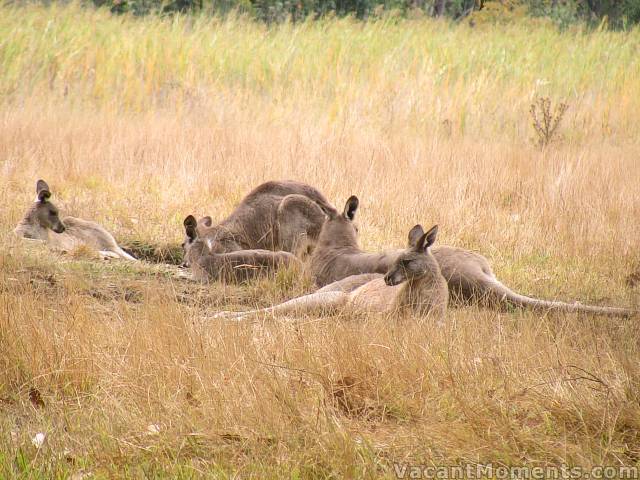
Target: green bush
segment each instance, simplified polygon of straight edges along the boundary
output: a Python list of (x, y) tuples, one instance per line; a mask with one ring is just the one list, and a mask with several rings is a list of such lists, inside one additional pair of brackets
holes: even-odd
[(592, 25), (599, 25), (604, 24), (614, 29), (627, 28), (640, 22), (640, 0), (527, 0), (531, 13), (537, 16), (549, 17), (560, 26), (564, 27), (574, 23), (582, 22)]
[[(249, 14), (268, 23), (290, 20), (295, 22), (309, 18), (319, 18), (329, 14), (340, 16), (352, 15), (360, 19), (365, 19), (380, 12), (394, 10), (404, 14), (410, 11), (420, 10), (427, 15), (434, 15), (436, 0), (93, 0), (94, 5), (108, 7), (113, 13), (132, 13), (136, 15), (144, 15), (152, 12), (166, 14), (178, 12), (183, 13), (201, 11), (212, 14), (225, 14), (231, 11), (238, 11)], [(629, 27), (640, 22), (640, 0), (446, 0), (443, 14), (448, 18), (457, 20), (465, 17), (474, 10), (479, 10), (490, 4), (502, 5), (505, 11), (513, 10), (514, 5), (524, 6), (534, 16), (550, 18), (562, 28), (580, 22), (595, 26), (604, 25), (617, 29)]]

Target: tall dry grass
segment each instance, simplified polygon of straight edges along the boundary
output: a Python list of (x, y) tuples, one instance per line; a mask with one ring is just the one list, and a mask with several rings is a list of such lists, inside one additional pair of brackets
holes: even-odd
[[(191, 285), (175, 280), (160, 267), (102, 263), (56, 256), (14, 240), (9, 233), (33, 197), (36, 178), (47, 178), (62, 212), (103, 222), (123, 244), (134, 239), (151, 244), (176, 243), (182, 238), (181, 221), (189, 212), (224, 217), (249, 189), (266, 179), (293, 178), (318, 186), (338, 207), (353, 193), (362, 199), (358, 216), (362, 244), (370, 250), (403, 245), (408, 229), (416, 223), (441, 225), (439, 242), (474, 249), (488, 256), (501, 278), (524, 293), (612, 305), (637, 305), (637, 291), (625, 280), (640, 267), (640, 166), (640, 89), (639, 32), (558, 32), (546, 25), (519, 25), (490, 29), (391, 19), (363, 24), (344, 19), (267, 28), (239, 18), (134, 19), (68, 6), (0, 8), (0, 226), (0, 476), (52, 478), (90, 472), (99, 477), (172, 477), (225, 476), (290, 478), (392, 476), (394, 461), (439, 465), (477, 462), (510, 465), (637, 465), (639, 460), (638, 329), (636, 321), (515, 312), (499, 313), (470, 308), (450, 310), (445, 326), (391, 318), (305, 318), (292, 325), (267, 320), (254, 326), (202, 322), (203, 312), (277, 302), (309, 288), (308, 280), (284, 276), (242, 287)], [(534, 142), (528, 106), (540, 94), (570, 104), (557, 141), (541, 151)], [(30, 444), (37, 431), (48, 434), (41, 449)]]

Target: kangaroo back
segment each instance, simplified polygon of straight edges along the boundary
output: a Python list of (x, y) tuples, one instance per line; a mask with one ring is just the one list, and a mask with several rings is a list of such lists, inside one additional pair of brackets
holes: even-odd
[(225, 219), (214, 225), (209, 216), (198, 222), (198, 232), (201, 237), (209, 239), (211, 253), (228, 253), (239, 250), (249, 250), (258, 249), (276, 251), (282, 250), (292, 253), (300, 253), (314, 247), (322, 224), (327, 213), (336, 211), (318, 190), (308, 185), (293, 181), (270, 181), (259, 185), (248, 194)]

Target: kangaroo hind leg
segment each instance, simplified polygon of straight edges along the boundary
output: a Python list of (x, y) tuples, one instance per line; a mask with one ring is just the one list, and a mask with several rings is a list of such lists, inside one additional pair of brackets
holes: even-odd
[(134, 261), (138, 261), (136, 258), (130, 255), (123, 250), (119, 248), (115, 251), (111, 250), (100, 250), (99, 253), (103, 259), (124, 259)]
[(280, 249), (293, 253), (300, 257), (307, 253), (314, 245), (317, 239), (322, 225), (325, 219), (325, 215), (321, 208), (312, 200), (305, 196), (297, 194), (293, 194), (285, 196), (279, 205), (277, 212), (277, 218)]
[(119, 246), (116, 252), (118, 255), (120, 257), (127, 260), (134, 261), (138, 261), (138, 259), (128, 253), (123, 249), (120, 247)]
[(233, 318), (239, 320), (243, 320), (251, 316), (258, 314), (272, 314), (278, 316), (282, 316), (290, 314), (301, 315), (316, 313), (333, 313), (347, 303), (349, 296), (343, 292), (334, 291), (330, 292), (325, 292), (315, 293), (295, 298), (275, 306), (243, 312), (221, 312), (215, 315), (214, 318)]
[(353, 291), (365, 284), (378, 278), (382, 278), (384, 275), (376, 273), (369, 273), (367, 274), (363, 274), (353, 275), (334, 282), (323, 287), (316, 291), (315, 293), (319, 293), (336, 291), (341, 292), (348, 293)]

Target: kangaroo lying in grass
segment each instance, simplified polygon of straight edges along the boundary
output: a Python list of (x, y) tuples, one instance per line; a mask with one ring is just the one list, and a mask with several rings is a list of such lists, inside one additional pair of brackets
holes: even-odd
[(314, 293), (296, 298), (272, 307), (244, 312), (221, 312), (215, 317), (243, 319), (251, 315), (262, 313), (271, 313), (279, 315), (309, 313), (315, 311), (325, 312), (344, 309), (359, 312), (365, 312), (431, 315), (440, 320), (444, 318), (449, 298), (446, 281), (442, 276), (438, 264), (430, 250), (437, 236), (437, 226), (433, 227), (427, 232), (417, 236), (415, 232), (423, 228), (417, 225), (410, 233), (408, 248), (397, 255), (386, 274), (365, 274), (351, 276), (328, 285)]
[(136, 261), (134, 257), (125, 252), (117, 243), (111, 234), (97, 223), (73, 217), (68, 216), (60, 220), (59, 212), (55, 205), (49, 201), (51, 194), (50, 188), (44, 180), (38, 180), (36, 186), (37, 197), (34, 203), (27, 211), (14, 231), (18, 236), (29, 239), (34, 239), (46, 242), (50, 246), (67, 252), (84, 245), (96, 250), (104, 257), (111, 258), (121, 258)]
[[(211, 217), (204, 217), (198, 221), (197, 228), (199, 236), (207, 239), (211, 253), (228, 253), (236, 251), (257, 249), (289, 252), (299, 255), (313, 248), (327, 214), (334, 213), (335, 209), (317, 189), (303, 183), (292, 181), (271, 181), (259, 185), (246, 196), (227, 218), (214, 226)], [(183, 266), (189, 266), (187, 260)]]
[(256, 249), (250, 250), (241, 250), (225, 253), (217, 253), (211, 250), (210, 246), (212, 242), (210, 238), (200, 236), (198, 232), (198, 224), (194, 216), (190, 215), (184, 219), (185, 234), (187, 238), (184, 245), (185, 253), (185, 261), (190, 267), (196, 279), (201, 281), (210, 280), (222, 280), (228, 282), (242, 282), (276, 270), (281, 267), (294, 265), (301, 266), (300, 260), (292, 253), (281, 251), (276, 252)]
[[(455, 303), (478, 303), (493, 307), (512, 306), (542, 310), (551, 310), (567, 312), (580, 312), (625, 317), (638, 313), (631, 310), (622, 308), (593, 306), (537, 299), (516, 293), (499, 281), (495, 276), (486, 258), (473, 252), (450, 246), (438, 246), (431, 250), (447, 282), (451, 301)], [(398, 257), (398, 252), (388, 252), (376, 254), (363, 252), (358, 245), (357, 234), (353, 221), (359, 203), (357, 197), (353, 196), (348, 199), (343, 214), (330, 215), (323, 226), (311, 259), (311, 272), (315, 282), (320, 287), (355, 274), (386, 272)], [(420, 225), (410, 235), (414, 237), (422, 234)]]

